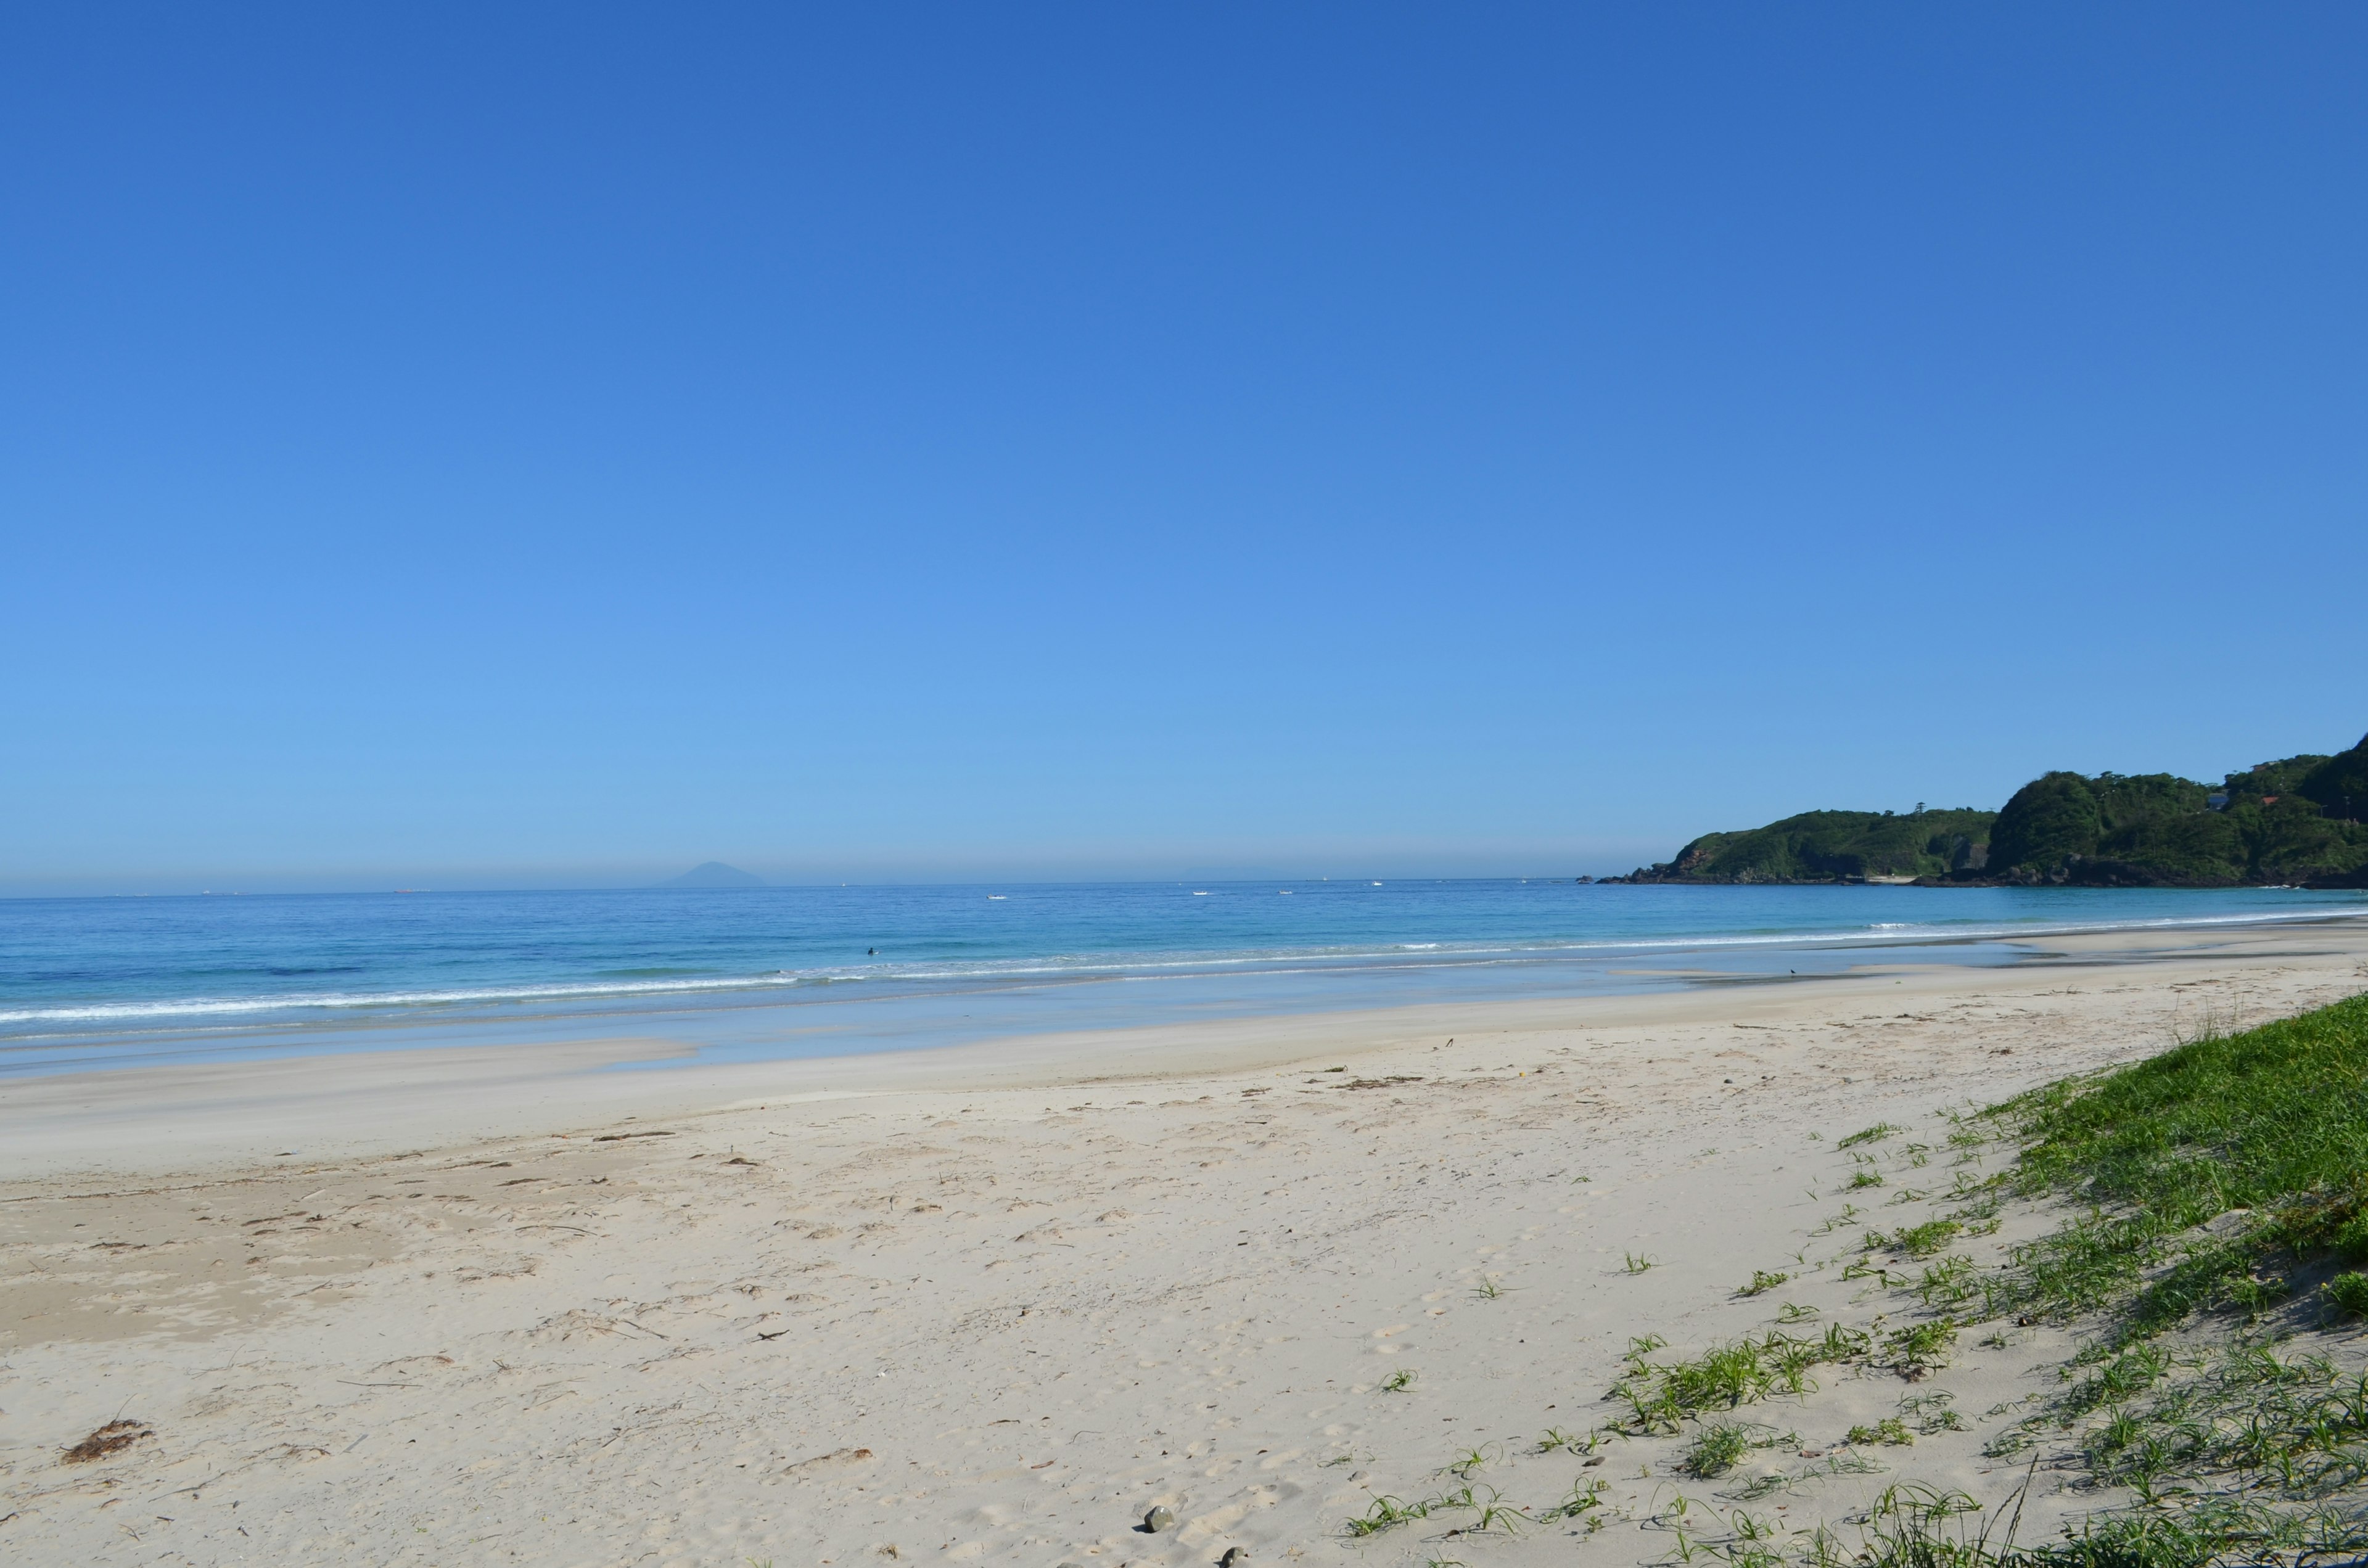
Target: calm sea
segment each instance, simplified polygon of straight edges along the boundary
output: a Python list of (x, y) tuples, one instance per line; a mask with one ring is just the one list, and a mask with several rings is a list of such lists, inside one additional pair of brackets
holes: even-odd
[(656, 890), (0, 900), (0, 1076), (172, 1060), (475, 1041), (624, 1036), (688, 1042), (711, 1061), (908, 1047), (1041, 1030), (1426, 1002), (1650, 989), (1752, 976), (1825, 973), (1866, 961), (2016, 962), (2050, 936), (2085, 930), (2185, 928), (2368, 915), (2368, 895), (2294, 891), (1941, 890), (1893, 887), (1634, 887), (1555, 881), (1295, 881), (1291, 882)]

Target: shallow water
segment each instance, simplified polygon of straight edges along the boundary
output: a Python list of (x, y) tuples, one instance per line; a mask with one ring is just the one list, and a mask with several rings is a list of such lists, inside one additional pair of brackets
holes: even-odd
[(2206, 927), (2368, 912), (2368, 895), (2279, 890), (2186, 891), (1872, 887), (1636, 887), (1541, 881), (1389, 881), (284, 895), (0, 901), (0, 1075), (171, 1060), (511, 1040), (633, 1036), (685, 1041), (711, 1060), (912, 1047), (1008, 1034), (1257, 1014), (1660, 988), (1713, 974), (1816, 973), (1870, 960), (2007, 962), (2028, 939), (2073, 931)]

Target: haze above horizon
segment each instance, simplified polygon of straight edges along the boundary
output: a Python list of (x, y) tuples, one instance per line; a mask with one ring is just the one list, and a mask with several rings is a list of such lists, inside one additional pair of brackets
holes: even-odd
[(1561, 7), (816, 12), (96, 7), (17, 12), (0, 26), (0, 282), (13, 306), (0, 371), (0, 893), (650, 883), (712, 859), (777, 881), (1607, 873), (1668, 856), (1691, 836), (1818, 807), (1993, 806), (2044, 768), (2221, 773), (2358, 738), (2368, 263), (2368, 14), (2337, 6), (1727, 13)]

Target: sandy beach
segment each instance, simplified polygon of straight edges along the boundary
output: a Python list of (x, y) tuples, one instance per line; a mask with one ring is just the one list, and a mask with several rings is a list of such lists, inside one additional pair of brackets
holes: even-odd
[[(69, 1076), (8, 1085), (0, 1105), (0, 1555), (15, 1562), (703, 1564), (965, 1562), (1092, 1565), (1239, 1562), (1643, 1562), (1669, 1553), (1671, 1500), (1717, 1490), (1677, 1476), (1668, 1437), (1539, 1452), (1543, 1434), (1597, 1429), (1632, 1337), (1696, 1347), (1793, 1316), (1859, 1324), (1901, 1309), (1840, 1271), (1860, 1226), (1921, 1219), (1949, 1183), (1946, 1116), (2054, 1078), (2146, 1055), (2205, 1025), (2253, 1023), (2368, 990), (2368, 922), (2052, 939), (2013, 968), (1863, 968), (1836, 979), (1708, 982), (1679, 993), (1252, 1020), (761, 1066), (608, 1071), (629, 1047), (398, 1053)], [(1814, 1394), (1751, 1408), (1770, 1436), (1752, 1473), (1782, 1475), (1753, 1507), (1802, 1528), (1902, 1478), (2002, 1496), (2026, 1471), (1981, 1453), (2074, 1345), (2060, 1328), (1997, 1332), (1924, 1380), (1829, 1369)], [(1511, 1530), (1445, 1538), (1469, 1513), (1352, 1540), (1343, 1526), (1382, 1494), (1413, 1498), (1468, 1484), (1524, 1510)], [(1837, 1465), (1846, 1427), (1891, 1416), (1924, 1422), (1918, 1439)], [(2024, 1536), (2111, 1498), (2068, 1492), (2035, 1471)], [(1872, 1147), (1884, 1184), (1854, 1189), (1840, 1136), (1882, 1120), (1904, 1131)], [(1590, 1479), (1605, 1483), (1596, 1509), (1554, 1520), (1544, 1510)], [(1983, 1257), (2047, 1222), (2011, 1205)], [(111, 1421), (129, 1443), (83, 1462), (67, 1450)], [(1791, 1277), (1757, 1296), (1736, 1294), (1757, 1269)]]

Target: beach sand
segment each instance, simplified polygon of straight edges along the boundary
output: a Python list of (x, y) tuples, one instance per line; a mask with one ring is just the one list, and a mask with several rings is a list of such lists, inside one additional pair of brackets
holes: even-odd
[[(599, 1072), (631, 1047), (403, 1053), (97, 1074), (9, 1085), (0, 1106), (0, 1557), (19, 1563), (1214, 1563), (1231, 1547), (1257, 1562), (1638, 1562), (1668, 1554), (1673, 1497), (1720, 1508), (1716, 1483), (1681, 1479), (1668, 1437), (1537, 1454), (1541, 1433), (1595, 1429), (1632, 1336), (1659, 1334), (1676, 1354), (1815, 1307), (1818, 1323), (1904, 1322), (1914, 1301), (1839, 1276), (1864, 1227), (1925, 1217), (1951, 1178), (1945, 1115), (2059, 1076), (2146, 1055), (2205, 1025), (2257, 1022), (2368, 989), (2368, 925), (2354, 920), (2214, 933), (2057, 939), (2011, 969), (1870, 967), (1836, 979), (1711, 982), (1674, 994), (1259, 1020), (762, 1067)], [(1930, 1379), (1826, 1367), (1814, 1394), (1746, 1408), (1771, 1439), (1738, 1473), (1830, 1469), (1845, 1428), (1946, 1392), (1966, 1428), (1855, 1454), (1881, 1471), (1798, 1480), (1751, 1506), (1787, 1530), (1841, 1516), (1903, 1478), (2003, 1496), (2026, 1472), (1980, 1452), (2074, 1346), (2063, 1329), (2028, 1326), (1974, 1340)], [(1530, 1512), (1519, 1536), (1444, 1535), (1475, 1516), (1446, 1512), (1359, 1542), (1342, 1526), (1383, 1494), (1417, 1499), (1469, 1483)], [(2037, 1471), (2023, 1537), (2103, 1502)], [(1601, 1506), (1576, 1520), (1538, 1517), (1582, 1480), (1604, 1481)], [(2013, 1205), (1978, 1258), (2048, 1222)], [(78, 1463), (65, 1450), (118, 1420), (120, 1450)], [(1839, 1136), (1882, 1120), (1906, 1131), (1847, 1153)], [(1875, 1156), (1883, 1187), (1846, 1189), (1859, 1153)], [(1794, 1278), (1755, 1298), (1735, 1294), (1758, 1268)], [(1178, 1521), (1156, 1535), (1133, 1528), (1156, 1505)]]

